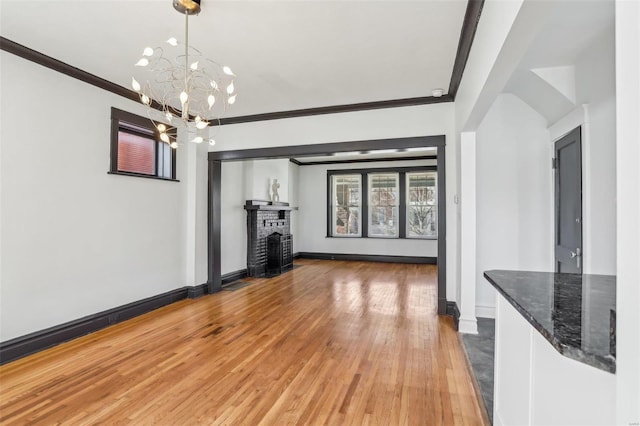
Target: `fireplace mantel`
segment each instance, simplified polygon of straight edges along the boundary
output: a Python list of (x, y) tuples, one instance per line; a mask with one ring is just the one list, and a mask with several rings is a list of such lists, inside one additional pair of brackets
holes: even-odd
[(298, 207), (290, 207), (288, 203), (281, 202), (275, 203), (269, 201), (255, 200), (247, 200), (244, 209), (247, 210), (257, 210), (280, 211), (291, 211), (298, 210)]

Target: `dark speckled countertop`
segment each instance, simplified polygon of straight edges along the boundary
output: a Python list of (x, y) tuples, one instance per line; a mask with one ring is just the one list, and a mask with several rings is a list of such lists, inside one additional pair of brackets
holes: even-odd
[(568, 357), (608, 372), (615, 373), (616, 366), (615, 351), (615, 318), (616, 280), (615, 276), (520, 271), (493, 270), (484, 272), (485, 277), (511, 305), (562, 354)]

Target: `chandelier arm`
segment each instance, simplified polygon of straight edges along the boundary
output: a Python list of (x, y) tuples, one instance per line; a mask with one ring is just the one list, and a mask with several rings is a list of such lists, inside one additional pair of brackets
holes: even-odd
[[(132, 88), (139, 93), (142, 103), (148, 107), (158, 109), (163, 116), (161, 117), (149, 109), (148, 114), (163, 142), (168, 143), (174, 149), (178, 147), (176, 125), (192, 128), (196, 136), (191, 142), (199, 143), (203, 142), (202, 134), (207, 128), (216, 127), (212, 132), (217, 133), (220, 128), (222, 116), (230, 109), (236, 98), (236, 93), (234, 84), (235, 76), (229, 67), (220, 64), (204, 56), (201, 51), (189, 44), (189, 14), (179, 9), (177, 10), (185, 15), (184, 43), (180, 43), (173, 37), (167, 40), (168, 44), (177, 49), (171, 51), (171, 60), (163, 55), (171, 50), (158, 46), (154, 49), (145, 48), (142, 59), (135, 65), (142, 67), (141, 71), (152, 73), (143, 86), (133, 77)], [(209, 144), (214, 145), (216, 140), (210, 139)]]

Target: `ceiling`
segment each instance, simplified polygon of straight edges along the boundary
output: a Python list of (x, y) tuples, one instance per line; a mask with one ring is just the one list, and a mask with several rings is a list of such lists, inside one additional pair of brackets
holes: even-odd
[[(572, 102), (538, 76), (531, 70), (550, 67), (565, 67), (575, 65), (577, 60), (594, 41), (607, 33), (611, 33), (611, 51), (615, 48), (613, 38), (615, 12), (613, 0), (573, 0), (558, 3), (541, 30), (527, 51), (505, 87), (504, 92), (515, 94), (543, 116), (549, 124), (554, 123), (584, 102), (588, 103), (589, 99), (578, 99)], [(608, 86), (607, 82), (602, 82), (603, 86)]]
[[(467, 0), (307, 1), (223, 1), (203, 0), (201, 15), (190, 18), (190, 43), (212, 59), (230, 66), (236, 75), (237, 101), (228, 117), (328, 106), (428, 96), (435, 87), (448, 90), (467, 4)], [(0, 34), (6, 38), (125, 87), (129, 87), (135, 64), (146, 46), (157, 47), (171, 36), (178, 38), (184, 34), (184, 17), (174, 10), (170, 0), (121, 0), (47, 1), (1, 0)]]

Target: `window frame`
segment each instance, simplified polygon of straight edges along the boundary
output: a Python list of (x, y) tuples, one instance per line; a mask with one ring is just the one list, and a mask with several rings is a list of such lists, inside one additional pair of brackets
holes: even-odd
[[(345, 173), (343, 174), (337, 174), (328, 176), (328, 183), (329, 187), (328, 194), (328, 212), (329, 216), (328, 223), (328, 233), (336, 238), (361, 238), (363, 234), (364, 230), (363, 206), (366, 201), (362, 198), (363, 186), (366, 186), (363, 179), (362, 175), (358, 173)], [(335, 186), (333, 176), (347, 176), (352, 177), (356, 176), (359, 178), (360, 188), (360, 200), (358, 208), (359, 221), (358, 226), (358, 234), (336, 234), (334, 225), (336, 224), (335, 209), (337, 205), (333, 205)]]
[[(150, 119), (125, 111), (112, 107), (111, 112), (110, 158), (110, 167), (108, 174), (147, 178), (166, 181), (179, 182), (176, 176), (176, 149), (170, 149), (171, 153), (170, 177), (160, 176), (158, 164), (160, 154), (160, 149), (166, 143), (160, 140), (158, 131)], [(118, 161), (119, 133), (122, 131), (134, 135), (151, 139), (155, 141), (154, 154), (154, 164), (155, 174), (149, 174), (125, 171), (118, 169)], [(175, 131), (175, 128), (168, 126), (168, 131)]]
[[(407, 199), (408, 193), (407, 174), (417, 172), (436, 172), (436, 189), (439, 194), (438, 182), (438, 169), (436, 165), (430, 165), (428, 166), (400, 167), (372, 168), (362, 169), (347, 169), (327, 170), (327, 214), (326, 219), (327, 223), (326, 238), (357, 238), (390, 239), (433, 240), (438, 240), (438, 230), (435, 236), (413, 236), (409, 237), (407, 231), (408, 224), (407, 215)], [(369, 218), (370, 214), (369, 203), (369, 174), (389, 174), (397, 173), (399, 186), (398, 189), (399, 203), (398, 208), (398, 232), (396, 236), (369, 236)], [(333, 190), (332, 177), (336, 175), (356, 175), (361, 174), (361, 221), (360, 226), (361, 232), (359, 236), (346, 236), (333, 234), (333, 223), (332, 202)], [(438, 213), (436, 217), (439, 222), (440, 218)], [(438, 205), (439, 197), (436, 201), (436, 205)]]
[[(379, 172), (377, 173), (366, 173), (368, 181), (367, 201), (367, 205), (372, 207), (367, 209), (368, 219), (368, 223), (367, 236), (373, 238), (395, 239), (400, 237), (400, 206), (402, 198), (400, 195), (400, 184), (401, 174), (397, 172), (385, 172), (383, 173)], [(397, 215), (396, 232), (392, 235), (373, 234), (372, 231), (373, 214), (372, 197), (372, 178), (375, 176), (382, 176), (384, 175), (393, 175), (396, 183), (396, 205), (394, 206), (397, 210)]]
[[(438, 240), (438, 230), (436, 226), (436, 231), (435, 236), (430, 235), (426, 236), (411, 236), (409, 232), (409, 211), (408, 207), (410, 202), (409, 191), (410, 193), (409, 176), (411, 174), (423, 173), (428, 171), (410, 171), (405, 173), (405, 199), (406, 201), (404, 205), (406, 210), (405, 213), (405, 227), (406, 239)], [(438, 213), (439, 204), (438, 203), (438, 194), (439, 190), (438, 185), (438, 175), (436, 170), (435, 177), (435, 185), (434, 187), (436, 191), (435, 202), (436, 211), (435, 215), (436, 219), (436, 224), (439, 218)]]

